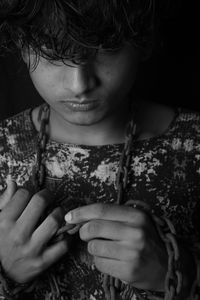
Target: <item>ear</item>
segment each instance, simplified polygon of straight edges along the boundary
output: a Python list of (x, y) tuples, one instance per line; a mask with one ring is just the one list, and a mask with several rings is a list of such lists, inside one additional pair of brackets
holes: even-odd
[(21, 54), (22, 58), (26, 65), (29, 65), (29, 55), (27, 49), (22, 48), (24, 49), (21, 50)]

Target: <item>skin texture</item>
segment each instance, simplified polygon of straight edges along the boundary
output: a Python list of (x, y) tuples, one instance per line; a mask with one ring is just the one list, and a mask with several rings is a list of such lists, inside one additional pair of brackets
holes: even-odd
[[(0, 197), (0, 207), (2, 211), (0, 215), (0, 259), (2, 266), (9, 277), (19, 283), (25, 283), (31, 280), (44, 271), (50, 266), (57, 261), (68, 251), (70, 240), (65, 239), (54, 244), (48, 244), (55, 234), (63, 222), (63, 211), (59, 208), (54, 209), (53, 212), (46, 217), (43, 217), (44, 213), (53, 200), (51, 193), (46, 190), (42, 190), (33, 196), (25, 189), (17, 189), (16, 184), (12, 181), (8, 181), (7, 189)], [(40, 222), (43, 216), (42, 222), (38, 224), (39, 220)]]
[[(50, 122), (51, 138), (65, 142), (77, 142), (91, 144), (95, 144), (119, 142), (123, 142), (125, 126), (129, 115), (129, 95), (134, 84), (140, 58), (140, 54), (138, 50), (132, 46), (127, 44), (119, 51), (112, 53), (99, 52), (96, 58), (81, 65), (75, 65), (69, 62), (70, 66), (60, 62), (53, 64), (41, 57), (38, 64), (35, 69), (30, 69), (30, 76), (37, 90), (46, 102), (50, 104), (51, 110)], [(95, 108), (88, 111), (74, 111), (66, 106), (66, 101), (78, 102), (87, 101), (96, 101), (97, 105)], [(28, 64), (29, 58), (24, 53), (24, 59)], [(30, 58), (31, 65), (35, 58), (33, 54)]]
[(110, 275), (132, 284), (137, 288), (164, 291), (164, 280), (167, 268), (167, 256), (165, 247), (160, 239), (150, 218), (142, 211), (125, 206), (102, 204), (92, 204), (75, 209), (65, 216), (66, 221), (71, 224), (82, 224), (81, 228), (79, 232), (80, 238), (88, 244), (88, 250), (90, 254), (94, 256), (94, 261), (97, 268), (102, 272)]
[[(129, 98), (135, 79), (140, 58), (140, 53), (130, 45), (125, 45), (120, 51), (111, 55), (107, 53), (99, 53), (98, 57), (84, 65), (72, 65), (68, 66), (59, 62), (52, 64), (41, 57), (35, 70), (30, 70), (30, 76), (38, 92), (51, 107), (50, 124), (50, 137), (55, 140), (70, 143), (79, 143), (91, 145), (124, 142), (124, 133), (129, 113)], [(72, 220), (67, 219), (69, 223), (82, 225), (79, 232), (80, 238), (88, 244), (88, 252), (93, 255), (96, 267), (103, 272), (130, 283), (139, 288), (155, 290), (163, 290), (167, 266), (167, 256), (165, 248), (156, 231), (151, 219), (143, 212), (123, 206), (100, 204), (89, 205), (72, 211)], [(10, 182), (5, 192), (0, 196), (0, 205), (2, 209), (0, 216), (0, 258), (3, 268), (10, 277), (18, 282), (26, 282), (36, 277), (50, 266), (60, 259), (69, 249), (70, 239), (58, 242), (53, 245), (48, 244), (62, 224), (64, 218), (62, 211), (58, 208), (45, 218), (44, 215), (48, 207), (48, 203), (53, 201), (52, 197), (46, 189), (32, 196), (26, 189), (17, 189), (16, 183)], [(138, 116), (146, 122), (141, 124), (143, 138), (158, 134), (157, 129), (152, 130), (152, 119), (164, 132), (175, 115), (173, 111), (162, 107), (158, 109), (156, 114), (161, 120), (155, 119), (155, 107), (151, 106), (146, 109), (147, 115), (144, 119), (144, 110)], [(62, 101), (80, 101), (85, 100), (98, 101), (98, 105), (93, 110), (75, 111), (68, 108)], [(33, 120), (37, 130), (40, 125), (37, 120), (38, 109), (34, 109), (33, 114)], [(29, 63), (29, 57), (23, 52), (24, 61)], [(34, 61), (34, 56), (30, 56), (30, 63)], [(42, 224), (37, 223), (43, 217)]]
[[(99, 53), (96, 58), (83, 65), (66, 65), (60, 62), (51, 63), (41, 57), (36, 69), (30, 69), (30, 76), (38, 92), (51, 107), (50, 122), (50, 136), (58, 141), (91, 144), (104, 144), (124, 141), (124, 133), (129, 113), (129, 97), (135, 81), (139, 62), (141, 58), (140, 53), (133, 46), (126, 44), (120, 51), (111, 54), (103, 52)], [(79, 218), (75, 213), (73, 223), (87, 222), (80, 228), (80, 238), (88, 243), (88, 252), (94, 256), (96, 266), (99, 270), (131, 283), (138, 287), (163, 290), (163, 284), (166, 271), (166, 251), (154, 228), (152, 223), (145, 214), (131, 208), (114, 206), (103, 206), (96, 205), (81, 208)], [(36, 276), (39, 271), (35, 271), (31, 266), (34, 259), (32, 249), (38, 248), (37, 253), (41, 254), (41, 249), (46, 252), (43, 240), (48, 241), (51, 237), (46, 225), (34, 232), (38, 217), (44, 213), (46, 207), (43, 203), (49, 197), (44, 191), (31, 197), (26, 190), (18, 190), (9, 196), (11, 208), (15, 206), (12, 200), (23, 201), (18, 204), (21, 215), (16, 225), (9, 226), (3, 231), (1, 240), (5, 247), (1, 249), (3, 265), (10, 275), (20, 281)], [(81, 101), (86, 100), (99, 102), (95, 109), (75, 111), (66, 106), (63, 101)], [(67, 247), (61, 244), (62, 251), (56, 248), (59, 253), (54, 255), (55, 261), (67, 251)], [(12, 242), (13, 230), (19, 241), (20, 246), (16, 252), (15, 242)], [(52, 257), (39, 268), (40, 272), (54, 262)], [(27, 57), (26, 53), (23, 53), (24, 61), (33, 64), (35, 56)], [(10, 222), (10, 217), (6, 214), (7, 210), (5, 205), (2, 223)], [(37, 122), (37, 108), (32, 115), (36, 128), (40, 128)], [(34, 204), (35, 197), (40, 199), (43, 204), (37, 208)], [(17, 256), (13, 255), (13, 260), (9, 261), (7, 254), (14, 252)], [(30, 216), (31, 209), (24, 209), (32, 206), (37, 213)], [(52, 222), (52, 214), (43, 222)], [(23, 253), (27, 253), (32, 258), (31, 263)], [(9, 242), (5, 243), (4, 235), (10, 237)], [(27, 275), (23, 278), (18, 278), (18, 273)], [(152, 269), (156, 270), (155, 276), (152, 276)], [(33, 246), (27, 249), (27, 242)], [(54, 224), (55, 228), (51, 232), (59, 228)], [(26, 263), (20, 264), (24, 259)], [(17, 261), (19, 265), (17, 269), (16, 265)], [(32, 236), (38, 237), (33, 240)], [(106, 214), (101, 213), (107, 210)], [(31, 225), (28, 226), (28, 219)]]

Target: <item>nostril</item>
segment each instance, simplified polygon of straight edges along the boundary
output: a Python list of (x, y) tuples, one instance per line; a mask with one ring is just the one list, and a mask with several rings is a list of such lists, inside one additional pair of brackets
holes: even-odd
[(75, 73), (73, 78), (72, 87), (74, 94), (78, 96), (82, 94), (84, 94), (92, 90), (96, 87), (97, 81), (94, 74), (89, 72), (83, 68), (79, 68), (81, 69), (77, 69)]

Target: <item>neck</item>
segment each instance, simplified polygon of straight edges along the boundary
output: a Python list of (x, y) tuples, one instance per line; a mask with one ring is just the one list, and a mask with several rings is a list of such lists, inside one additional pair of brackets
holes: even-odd
[(129, 113), (127, 109), (125, 113), (120, 111), (120, 114), (114, 114), (107, 117), (95, 124), (88, 126), (74, 125), (62, 119), (55, 111), (51, 109), (50, 115), (49, 130), (51, 139), (60, 142), (75, 144), (90, 145), (101, 145), (123, 143), (124, 141), (126, 128), (127, 124), (127, 120), (129, 119)]
[[(55, 141), (65, 143), (88, 145), (97, 145), (116, 144), (124, 142), (126, 129), (128, 121), (131, 116), (127, 108), (126, 112), (120, 111), (119, 115), (114, 114), (97, 123), (90, 126), (79, 126), (68, 123), (61, 118), (52, 110), (50, 114), (49, 131), (50, 138)], [(175, 110), (164, 105), (143, 101), (141, 100), (139, 105), (135, 108), (136, 112), (132, 111), (131, 114), (135, 114), (135, 119), (137, 126), (137, 139), (141, 140), (150, 138), (161, 134), (167, 130), (175, 115)], [(40, 107), (38, 107), (32, 111), (32, 119), (37, 131), (40, 129), (40, 124), (38, 121), (38, 115)]]

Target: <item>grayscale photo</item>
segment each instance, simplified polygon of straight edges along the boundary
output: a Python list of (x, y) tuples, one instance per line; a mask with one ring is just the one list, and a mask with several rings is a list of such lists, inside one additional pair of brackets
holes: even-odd
[(0, 0), (0, 300), (200, 300), (200, 94), (199, 90), (200, 74), (199, 40), (200, 32), (198, 1), (174, 0)]

